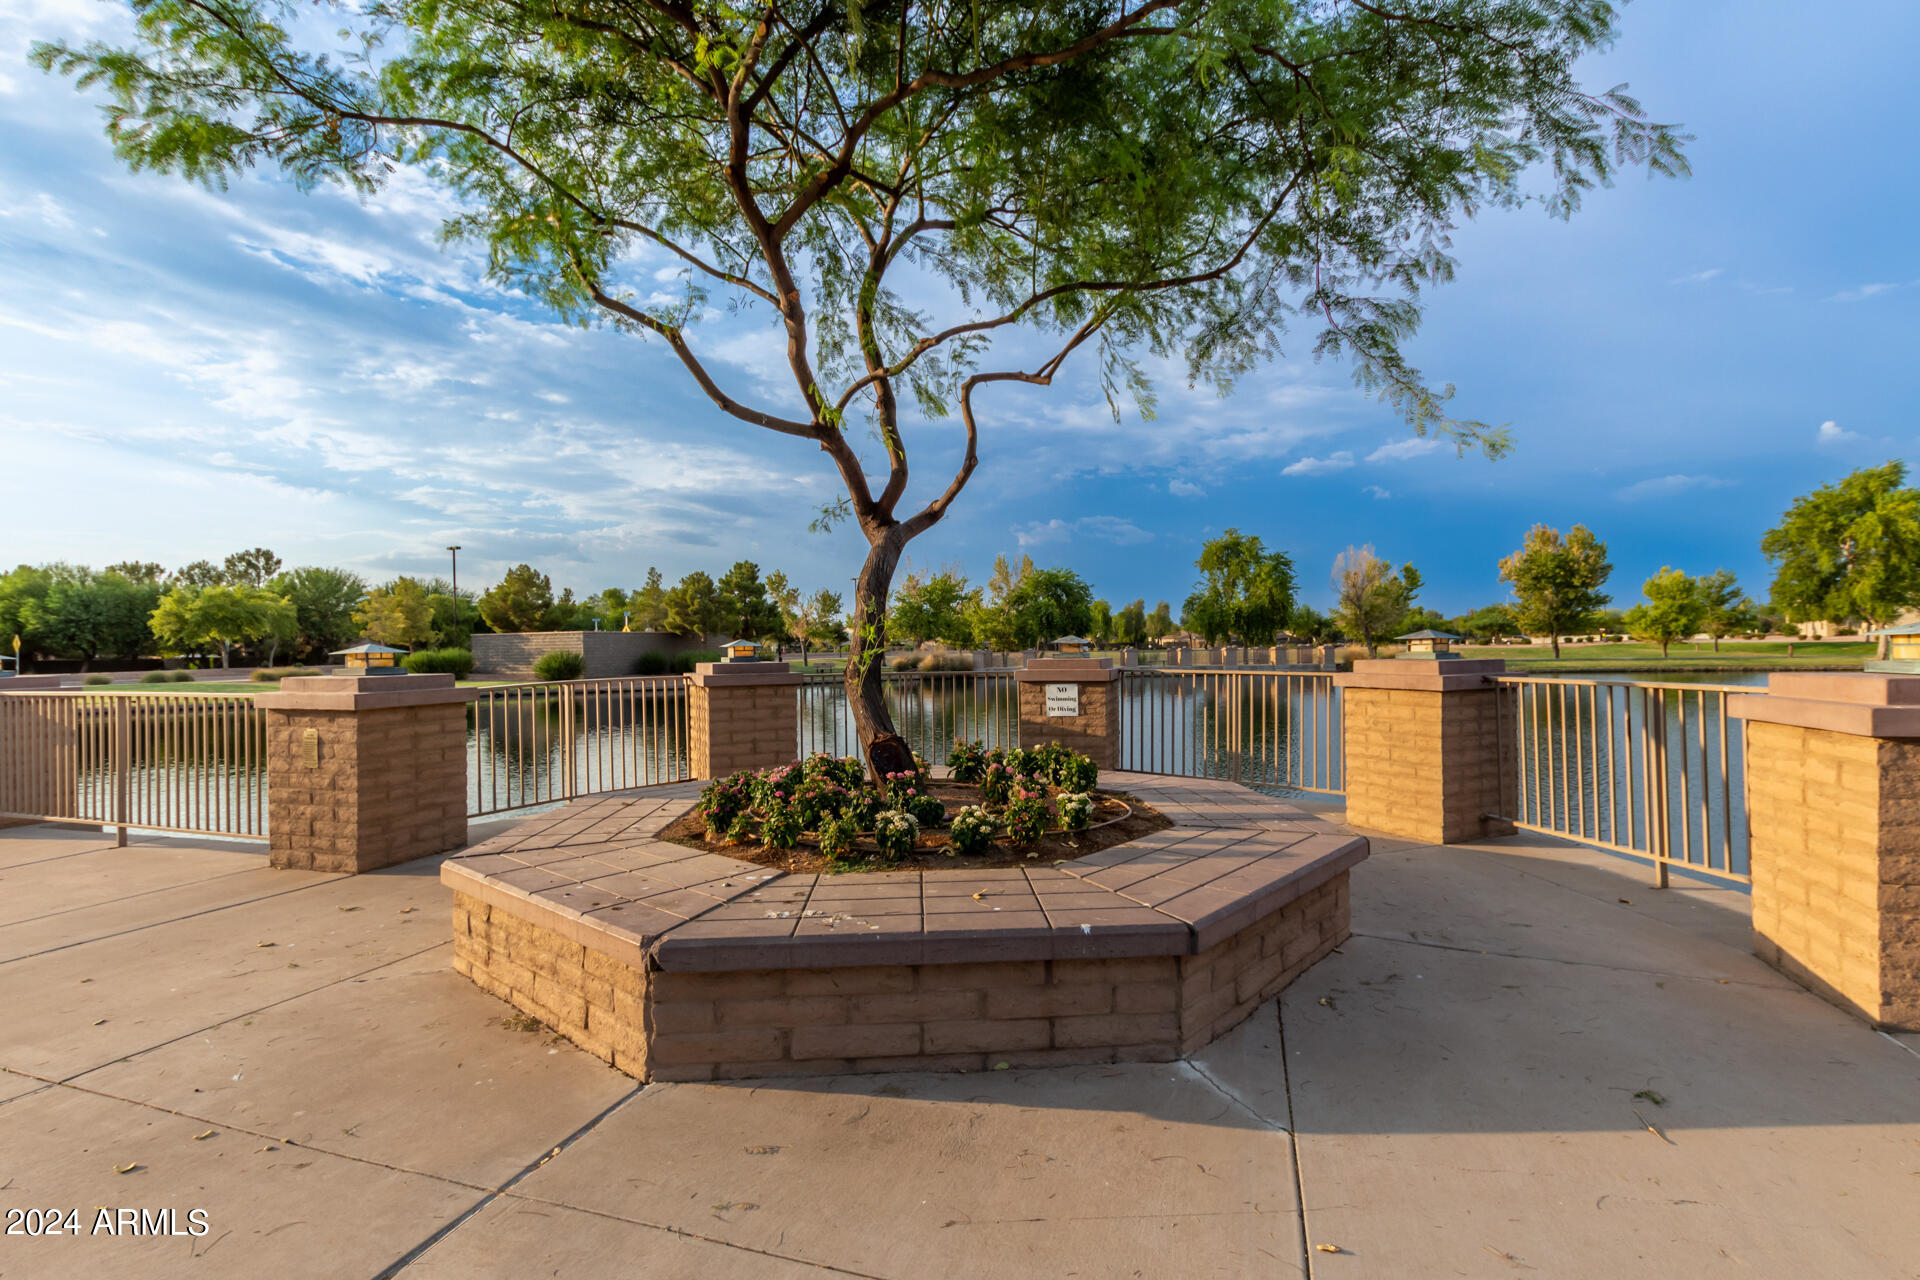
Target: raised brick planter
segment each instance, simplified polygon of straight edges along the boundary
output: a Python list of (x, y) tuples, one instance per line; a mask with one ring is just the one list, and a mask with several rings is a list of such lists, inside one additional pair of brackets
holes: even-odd
[(442, 865), (442, 878), (454, 891), (455, 967), (490, 992), (554, 1027), (579, 1045), (642, 1080), (686, 1080), (909, 1069), (948, 1069), (1174, 1059), (1225, 1033), (1349, 935), (1348, 871), (1368, 847), (1286, 803), (1222, 782), (1111, 774), (1104, 783), (1139, 795), (1173, 818), (1177, 826), (1054, 868), (797, 876), (656, 840), (656, 833), (684, 809), (698, 789), (687, 783), (578, 802), (528, 822)]

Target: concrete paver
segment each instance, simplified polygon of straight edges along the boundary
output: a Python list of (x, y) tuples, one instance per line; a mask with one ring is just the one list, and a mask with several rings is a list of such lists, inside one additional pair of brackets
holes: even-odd
[[(90, 1280), (192, 1276), (342, 1277), (376, 1275), (480, 1200), (481, 1194), (466, 1187), (220, 1128), (204, 1139), (205, 1122), (57, 1086), (0, 1107), (0, 1206), (70, 1209), (80, 1217), (80, 1236), (0, 1236), (0, 1273), (10, 1277), (86, 1277)], [(100, 1207), (115, 1211), (174, 1211), (171, 1224), (153, 1223), (159, 1234), (92, 1232)], [(206, 1232), (196, 1237), (190, 1233), (192, 1210), (205, 1210)]]
[(1356, 937), (1247, 1022), (1185, 1064), (652, 1086), (643, 1090), (572, 1048), (500, 1026), (507, 1009), (446, 969), (446, 901), (433, 859), (357, 879), (253, 869), (193, 878), (236, 854), (226, 846), (144, 860), (94, 832), (0, 830), (0, 873), (29, 892), (0, 906), (0, 1138), (0, 1208), (42, 1206), (208, 1209), (206, 1237), (0, 1238), (0, 1276), (504, 1276), (789, 1277), (1228, 1276), (1631, 1275), (1912, 1277), (1920, 1272), (1920, 1036), (1877, 1034), (1752, 959), (1741, 896), (1724, 889), (1648, 889), (1646, 869), (1536, 836), (1443, 850), (1381, 841), (1353, 875)]
[[(539, 1154), (636, 1090), (632, 1079), (552, 1036), (502, 1026), (502, 1006), (450, 969), (451, 943), (360, 977), (335, 984), (77, 1077), (79, 1087), (295, 1139), (300, 1145), (495, 1188), (522, 1171)], [(421, 1126), (421, 1115), (452, 1108), (475, 1123)]]
[(0, 927), (42, 917), (53, 917), (105, 903), (117, 902), (268, 866), (263, 849), (250, 851), (244, 846), (221, 849), (168, 844), (97, 850), (83, 858), (46, 860), (0, 866)]
[(744, 1085), (656, 1085), (514, 1188), (514, 1194), (693, 1231), (733, 1244), (796, 1256), (866, 1274), (912, 1276), (1297, 1274), (1299, 1268), (1297, 1204), (1288, 1136), (1252, 1118), (1183, 1064), (1142, 1065), (966, 1075), (898, 1075)]

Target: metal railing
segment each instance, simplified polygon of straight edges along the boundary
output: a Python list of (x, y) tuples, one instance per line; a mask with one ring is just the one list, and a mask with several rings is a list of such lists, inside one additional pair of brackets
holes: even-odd
[(51, 690), (0, 694), (0, 816), (113, 826), (124, 845), (128, 829), (261, 839), (267, 832), (265, 715), (247, 694), (82, 693)]
[(1750, 882), (1743, 727), (1731, 727), (1725, 709), (1728, 694), (1763, 692), (1754, 686), (1644, 683), (1630, 680), (1495, 676), (1502, 693), (1500, 759), (1512, 762), (1504, 818), (1516, 826), (1650, 859), (1664, 888), (1672, 868), (1729, 881)]
[(1330, 673), (1294, 671), (1197, 671), (1126, 668), (1121, 671), (1120, 764), (1126, 770), (1228, 779), (1250, 785), (1332, 794), (1345, 792), (1340, 725), (1341, 700)]
[[(944, 672), (884, 672), (882, 678), (886, 701), (897, 732), (932, 765), (943, 765), (956, 738), (1002, 748), (1018, 746), (1018, 688), (1012, 667), (987, 670)], [(838, 756), (859, 755), (858, 740), (839, 675), (808, 675), (800, 687), (798, 705), (798, 742), (802, 756), (822, 751)]]
[(562, 801), (580, 796), (689, 779), (687, 677), (670, 675), (485, 686), (468, 709), (468, 816), (482, 816)]

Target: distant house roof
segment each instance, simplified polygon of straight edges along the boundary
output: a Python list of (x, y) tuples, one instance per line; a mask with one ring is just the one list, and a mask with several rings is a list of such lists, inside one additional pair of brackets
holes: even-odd
[(1398, 640), (1433, 639), (1458, 640), (1464, 637), (1428, 628), (1394, 637)]
[(340, 650), (330, 651), (329, 656), (338, 656), (354, 654), (406, 654), (408, 650), (371, 642), (366, 642), (359, 645)]

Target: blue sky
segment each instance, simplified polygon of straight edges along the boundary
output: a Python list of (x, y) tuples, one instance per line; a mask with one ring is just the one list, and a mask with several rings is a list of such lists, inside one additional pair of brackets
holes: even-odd
[[(980, 580), (999, 551), (1075, 567), (1115, 602), (1183, 598), (1201, 540), (1233, 524), (1294, 555), (1304, 600), (1325, 606), (1332, 559), (1351, 543), (1421, 568), (1427, 603), (1450, 613), (1503, 597), (1495, 565), (1534, 522), (1588, 524), (1611, 546), (1619, 604), (1659, 567), (1732, 568), (1756, 595), (1768, 584), (1757, 540), (1794, 496), (1856, 467), (1914, 454), (1920, 393), (1920, 251), (1912, 234), (1920, 176), (1907, 126), (1920, 7), (1903, 0), (1850, 5), (1846, 23), (1813, 22), (1805, 6), (1769, 0), (1642, 0), (1627, 7), (1621, 42), (1587, 71), (1591, 87), (1626, 81), (1656, 115), (1693, 131), (1691, 180), (1625, 179), (1564, 224), (1534, 212), (1490, 214), (1456, 232), (1457, 282), (1433, 293), (1412, 357), (1435, 380), (1455, 383), (1460, 413), (1513, 426), (1517, 449), (1499, 464), (1412, 441), (1390, 410), (1353, 390), (1346, 368), (1283, 358), (1221, 400), (1167, 372), (1158, 420), (1113, 423), (1085, 366), (1050, 389), (996, 388), (982, 394), (982, 465), (949, 519), (911, 547), (916, 566), (956, 565)], [(863, 549), (857, 534), (810, 535), (806, 522), (838, 485), (817, 449), (736, 423), (707, 405), (662, 345), (605, 330), (571, 330), (486, 280), (473, 250), (436, 243), (442, 196), (408, 176), (369, 201), (329, 188), (304, 197), (274, 177), (245, 177), (223, 194), (124, 170), (110, 157), (93, 104), (23, 61), (31, 37), (114, 35), (122, 17), (89, 0), (15, 0), (0, 18), (0, 562), (187, 561), (265, 543), (292, 562), (342, 564), (373, 576), (444, 571), (446, 543), (462, 543), (462, 582), (483, 583), (523, 559), (582, 591), (751, 558), (808, 586), (846, 587)], [(733, 386), (783, 407), (777, 344), (762, 321), (727, 318), (696, 334)], [(909, 436), (920, 486), (942, 484), (957, 454), (956, 427), (924, 426)]]

